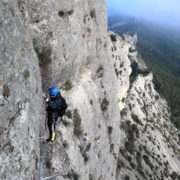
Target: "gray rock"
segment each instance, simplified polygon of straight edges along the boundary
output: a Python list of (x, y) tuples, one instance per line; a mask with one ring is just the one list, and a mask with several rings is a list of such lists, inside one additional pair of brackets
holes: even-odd
[(8, 1), (2, 0), (0, 6), (0, 47), (0, 145), (0, 162), (1, 166), (0, 171), (0, 179), (24, 179), (36, 177), (37, 171), (36, 163), (39, 158), (39, 141), (37, 138), (39, 135), (39, 130), (41, 125), (42, 115), (41, 80), (37, 57), (32, 44), (32, 40), (27, 30), (24, 25), (24, 22), (20, 16), (20, 13), (15, 1), (9, 0)]
[[(82, 1), (58, 0), (2, 0), (0, 7), (0, 114), (0, 179), (58, 179), (62, 180), (69, 179), (92, 180), (129, 179), (137, 179), (164, 178), (171, 179), (179, 174), (179, 154), (178, 135), (177, 131), (170, 122), (170, 113), (166, 102), (154, 89), (152, 80), (154, 76), (149, 71), (136, 49), (137, 35), (120, 37), (111, 32), (107, 33), (107, 17), (104, 0), (86, 0)], [(47, 94), (47, 88), (52, 85), (56, 85), (61, 88), (61, 94), (66, 98), (68, 105), (68, 111), (62, 122), (57, 124), (57, 137), (55, 143), (45, 144), (44, 140), (48, 135), (48, 130), (44, 129), (45, 109), (43, 101), (44, 94)]]

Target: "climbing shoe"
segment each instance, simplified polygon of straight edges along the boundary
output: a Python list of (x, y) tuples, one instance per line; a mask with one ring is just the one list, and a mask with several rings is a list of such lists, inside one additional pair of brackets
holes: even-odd
[(54, 141), (56, 136), (56, 135), (53, 131), (51, 141)]

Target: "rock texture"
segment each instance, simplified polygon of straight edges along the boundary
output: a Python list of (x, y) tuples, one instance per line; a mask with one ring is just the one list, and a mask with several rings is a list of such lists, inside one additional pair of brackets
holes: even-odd
[(88, 0), (82, 1), (78, 0), (76, 1), (68, 0), (64, 1), (60, 0), (34, 0), (32, 1), (18, 0), (18, 4), (25, 22), (29, 29), (33, 39), (34, 47), (36, 51), (38, 56), (41, 69), (43, 85), (44, 91), (50, 85), (55, 84), (74, 75), (82, 66), (88, 63), (93, 63), (98, 61), (101, 59), (101, 55), (104, 50), (100, 46), (106, 46), (107, 42), (107, 32), (106, 11), (105, 7), (104, 0), (100, 0), (96, 2), (92, 0)]
[(29, 179), (27, 177), (38, 178), (38, 165), (40, 157), (39, 154), (39, 139), (41, 127), (42, 113), (42, 95), (41, 80), (37, 57), (34, 50), (31, 37), (24, 25), (24, 20), (20, 17), (20, 13), (15, 1), (1, 1), (0, 6), (0, 73), (0, 179)]
[(180, 156), (179, 137), (179, 132), (173, 126), (170, 121), (170, 112), (166, 101), (155, 91), (153, 83), (153, 75), (147, 69), (136, 49), (137, 36), (136, 34), (132, 37), (128, 35), (121, 37), (118, 36), (113, 33), (110, 33), (110, 38), (114, 40), (112, 43), (112, 53), (114, 61), (114, 65), (117, 76), (119, 80), (119, 104), (121, 111), (121, 121), (120, 126), (122, 135), (121, 144), (117, 169), (116, 179), (179, 179)]
[[(147, 69), (136, 49), (137, 35), (120, 37), (110, 31), (108, 35), (107, 28), (106, 8), (104, 0), (76, 0), (72, 1), (54, 0), (2, 0), (0, 15), (1, 46), (0, 79), (0, 179), (54, 179), (63, 180), (67, 179), (76, 180), (151, 179), (178, 179), (179, 174), (179, 155), (178, 132), (170, 122), (170, 114), (167, 104), (154, 89), (152, 80), (153, 76)], [(44, 112), (43, 93), (47, 93), (47, 88), (51, 85), (61, 86), (61, 93), (66, 99), (69, 106), (66, 115), (61, 123), (57, 124), (57, 140), (53, 143), (47, 144), (43, 141), (48, 135), (48, 130), (44, 128)]]

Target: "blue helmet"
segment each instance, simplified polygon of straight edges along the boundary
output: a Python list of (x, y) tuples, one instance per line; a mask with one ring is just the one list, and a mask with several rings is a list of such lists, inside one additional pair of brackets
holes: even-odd
[(49, 88), (49, 92), (50, 96), (55, 97), (59, 94), (57, 93), (60, 93), (60, 91), (58, 87), (54, 86)]

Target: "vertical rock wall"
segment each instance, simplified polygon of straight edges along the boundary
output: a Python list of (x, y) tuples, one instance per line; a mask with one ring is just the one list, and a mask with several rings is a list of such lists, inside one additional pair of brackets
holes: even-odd
[(6, 1), (2, 0), (0, 4), (0, 179), (20, 179), (37, 178), (39, 157), (39, 134), (42, 117), (42, 99), (41, 80), (37, 57), (34, 50), (31, 37), (30, 37), (28, 32), (24, 25), (24, 21), (20, 16), (19, 10), (15, 1), (11, 0)]
[[(112, 33), (108, 38), (107, 29), (107, 20), (104, 0), (25, 0), (2, 0), (0, 7), (0, 123), (0, 179), (58, 179), (101, 180), (139, 178), (137, 179), (163, 178), (172, 179), (173, 177), (178, 178), (179, 163), (178, 158), (178, 134), (169, 121), (169, 114), (167, 105), (153, 88), (152, 77), (145, 65), (138, 55), (135, 45), (138, 36), (132, 37), (128, 36), (120, 37)], [(67, 99), (68, 107), (66, 116), (61, 123), (57, 122), (57, 137), (54, 143), (47, 144), (43, 143), (49, 132), (44, 129), (44, 108), (42, 100), (42, 91), (46, 92), (49, 85), (56, 85), (61, 87), (61, 93)], [(171, 143), (167, 142), (169, 137)], [(160, 166), (159, 170), (155, 171)]]
[(99, 55), (98, 49), (103, 42), (106, 47), (107, 42), (106, 41), (107, 27), (106, 12), (105, 7), (104, 0), (95, 1), (91, 0), (87, 0), (83, 1), (79, 0), (75, 1), (68, 0), (64, 1), (60, 0), (36, 0), (30, 1), (18, 0), (18, 4), (21, 10), (22, 17), (25, 19), (26, 24), (29, 28), (31, 35), (33, 39), (34, 47), (36, 51), (39, 58), (39, 62), (41, 69), (43, 85), (44, 90), (46, 90), (48, 86), (59, 82), (74, 75), (81, 67), (87, 63), (93, 63), (98, 61), (101, 59), (97, 56)]
[[(9, 0), (2, 3), (2, 32), (3, 37), (2, 52), (3, 57), (2, 70), (2, 88), (6, 89), (11, 94), (6, 98), (3, 94), (3, 89), (1, 100), (3, 104), (1, 113), (3, 125), (2, 126), (2, 165), (2, 179), (20, 178), (24, 179), (30, 177), (38, 178), (55, 177), (58, 179), (78, 177), (81, 179), (110, 179), (115, 177), (116, 165), (119, 148), (119, 122), (120, 116), (117, 98), (118, 86), (110, 55), (109, 40), (107, 36), (107, 25), (105, 5), (104, 0), (98, 1), (86, 0), (86, 1), (38, 0), (32, 0), (28, 1), (22, 0), (13, 1)], [(45, 145), (41, 143), (41, 160), (39, 163), (39, 139), (42, 135), (40, 125), (42, 117), (42, 100), (41, 83), (45, 93), (49, 85), (56, 85), (61, 86), (67, 80), (72, 83), (73, 87), (71, 91), (61, 91), (66, 98), (69, 105), (69, 110), (72, 115), (73, 119), (65, 118), (70, 121), (70, 125), (61, 125), (58, 134), (56, 143), (52, 145)], [(12, 144), (13, 149), (4, 154), (5, 143), (9, 140)], [(10, 106), (12, 109), (13, 124), (9, 125), (10, 114), (4, 114)], [(18, 159), (14, 158), (17, 152)], [(10, 160), (9, 154), (13, 155)], [(3, 68), (6, 64), (7, 69)], [(69, 148), (66, 147), (66, 141)], [(12, 166), (8, 166), (11, 162)], [(18, 101), (17, 105), (14, 104)]]

